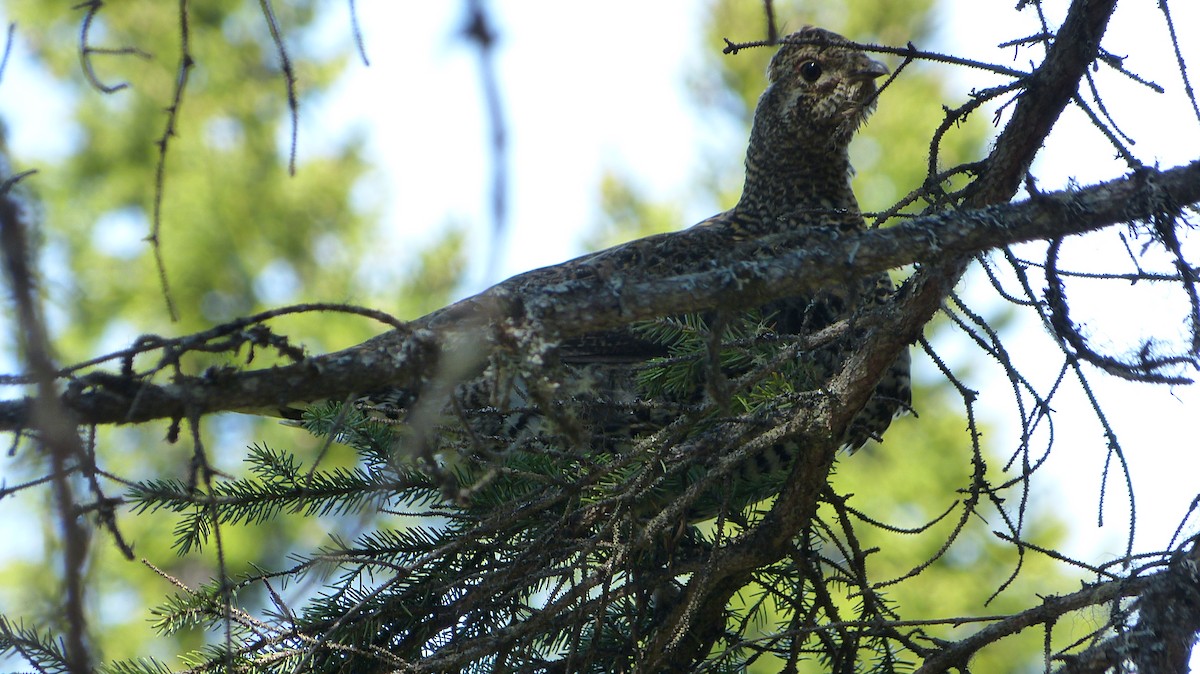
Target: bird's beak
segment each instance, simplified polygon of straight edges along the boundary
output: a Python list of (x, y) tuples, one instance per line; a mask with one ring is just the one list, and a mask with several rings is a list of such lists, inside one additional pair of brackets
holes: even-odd
[(858, 104), (846, 110), (845, 114), (848, 119), (854, 119), (856, 125), (861, 123), (875, 108), (878, 91), (875, 81), (878, 78), (889, 74), (889, 69), (882, 63), (873, 59), (867, 58), (860, 68), (850, 74), (848, 81), (857, 85), (857, 91), (855, 95)]
[(853, 79), (860, 81), (869, 81), (889, 74), (890, 70), (882, 63), (873, 59), (867, 59), (866, 65), (853, 73)]

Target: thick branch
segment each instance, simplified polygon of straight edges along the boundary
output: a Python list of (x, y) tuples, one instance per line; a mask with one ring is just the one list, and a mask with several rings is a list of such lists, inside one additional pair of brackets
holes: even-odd
[(1010, 119), (994, 144), (994, 150), (986, 161), (984, 173), (971, 185), (967, 206), (976, 207), (1008, 201), (1016, 191), (1053, 126), (1077, 91), (1079, 81), (1088, 67), (1096, 58), (1100, 42), (1117, 0), (1074, 0), (1048, 51), (1045, 59), (1029, 79)]
[[(715, 552), (712, 560), (687, 586), (687, 602), (681, 602), (668, 620), (669, 629), (663, 630), (649, 652), (663, 655), (647, 659), (645, 671), (689, 671), (689, 664), (703, 659), (721, 633), (724, 611), (732, 595), (747, 584), (754, 569), (774, 563), (785, 555), (796, 534), (806, 528), (814, 517), (821, 491), (826, 487), (840, 438), (852, 419), (874, 392), (879, 376), (904, 348), (917, 338), (957, 279), (956, 273), (940, 273), (937, 266), (929, 268), (851, 356), (829, 386), (834, 395), (823, 398), (814, 409), (801, 410), (787, 425), (769, 432), (790, 438), (805, 450), (798, 455), (789, 480), (764, 522)], [(768, 444), (778, 439), (760, 438)]]
[(1191, 646), (1200, 627), (1200, 594), (1197, 590), (1197, 549), (1193, 546), (1189, 552), (1177, 554), (1168, 567), (1160, 572), (1140, 577), (1122, 578), (1092, 585), (1072, 594), (1046, 598), (1042, 604), (994, 623), (959, 641), (943, 645), (924, 661), (915, 674), (937, 674), (955, 669), (965, 669), (971, 657), (984, 648), (1006, 637), (1037, 625), (1052, 625), (1069, 613), (1092, 607), (1104, 606), (1115, 600), (1136, 596), (1139, 621), (1134, 627), (1102, 641), (1079, 654), (1063, 657), (1066, 662), (1059, 674), (1112, 671), (1123, 662), (1132, 661), (1138, 664), (1137, 672), (1186, 672)]
[[(832, 256), (810, 255), (795, 271), (811, 271), (823, 261), (850, 262), (859, 274), (919, 261), (929, 263), (916, 275), (896, 313), (886, 322), (893, 330), (876, 330), (832, 384), (839, 402), (829, 415), (816, 415), (840, 429), (870, 396), (876, 378), (928, 321), (961, 276), (971, 255), (996, 247), (1033, 239), (1053, 237), (1051, 230), (1092, 221), (1072, 234), (1098, 228), (1100, 219), (1115, 222), (1151, 217), (1157, 212), (1173, 213), (1193, 197), (1171, 190), (1166, 204), (1160, 196), (1137, 202), (1150, 208), (1144, 214), (1131, 213), (1139, 207), (1114, 201), (1100, 207), (1097, 195), (1140, 194), (1145, 175), (1124, 182), (1116, 181), (1074, 194), (1061, 192), (1048, 202), (1040, 198), (1014, 206), (996, 206), (1011, 199), (1056, 120), (1069, 102), (1086, 67), (1095, 59), (1101, 37), (1114, 8), (1116, 0), (1074, 0), (1047, 58), (1030, 79), (1014, 113), (970, 190), (965, 204), (982, 209), (965, 213), (944, 213), (881, 232), (904, 239), (895, 249), (867, 234), (851, 243), (848, 256), (805, 241), (799, 255), (821, 252)], [(811, 520), (816, 491), (826, 480), (833, 453), (821, 443), (819, 433), (800, 457), (788, 487), (784, 489), (765, 523), (719, 551), (706, 573), (698, 576), (688, 586), (688, 606), (677, 609), (671, 619), (670, 645), (660, 637), (654, 647), (674, 646), (671, 661), (679, 671), (703, 658), (719, 634), (722, 611), (729, 598), (748, 580), (750, 569), (778, 560), (784, 553), (780, 541), (796, 533)], [(1188, 192), (1200, 188), (1199, 161), (1181, 169)], [(918, 258), (875, 265), (893, 253), (919, 250)], [(827, 275), (838, 278), (840, 269), (830, 268)]]
[[(566, 263), (516, 276), (476, 296), (414, 321), (406, 331), (392, 331), (344, 351), (314, 357), (296, 365), (245, 372), (216, 372), (160, 384), (107, 374), (93, 374), (74, 381), (62, 399), (80, 423), (117, 424), (216, 412), (272, 407), (300, 400), (331, 398), (416, 380), (433, 371), (441, 354), (484, 349), (500, 329), (527, 328), (545, 335), (570, 336), (664, 315), (723, 306), (748, 306), (804, 292), (838, 279), (914, 264), (966, 257), (1014, 243), (1082, 233), (1179, 209), (1200, 201), (1200, 166), (1199, 162), (1161, 172), (1150, 170), (1076, 191), (1052, 192), (1024, 202), (917, 218), (896, 227), (847, 235), (819, 229), (801, 229), (768, 239), (728, 246), (730, 254), (701, 271), (668, 262), (649, 268), (635, 263), (653, 252), (657, 260), (676, 260), (701, 237), (723, 236), (721, 231), (701, 228), (640, 240)], [(28, 427), (30, 404), (28, 399), (0, 403), (0, 431)]]
[(983, 648), (1003, 638), (1023, 631), (1029, 627), (1054, 623), (1068, 613), (1090, 607), (1103, 605), (1115, 599), (1136, 595), (1152, 585), (1160, 576), (1148, 576), (1139, 578), (1125, 578), (1092, 585), (1070, 595), (1045, 597), (1042, 604), (1011, 616), (988, 626), (961, 640), (944, 645), (927, 658), (915, 674), (936, 674), (954, 669), (965, 669), (971, 657)]

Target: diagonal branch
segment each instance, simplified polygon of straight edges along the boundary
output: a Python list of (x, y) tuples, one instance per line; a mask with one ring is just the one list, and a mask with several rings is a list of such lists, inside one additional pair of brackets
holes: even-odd
[(986, 627), (961, 640), (940, 645), (921, 665), (915, 674), (934, 674), (965, 668), (972, 657), (986, 646), (1036, 625), (1051, 625), (1069, 613), (1094, 606), (1102, 606), (1114, 600), (1139, 594), (1163, 579), (1161, 574), (1137, 578), (1122, 578), (1091, 585), (1068, 595), (1044, 597), (1042, 604), (1013, 615)]
[[(885, 232), (920, 239), (920, 233), (937, 235), (933, 239), (905, 240), (916, 248), (927, 246), (917, 261), (930, 263), (915, 275), (899, 310), (890, 322), (895, 329), (876, 330), (858, 352), (844, 366), (831, 388), (840, 388), (839, 404), (829, 415), (817, 414), (835, 428), (842, 428), (869, 398), (879, 375), (907, 343), (916, 337), (963, 274), (970, 258), (986, 249), (1007, 244), (1000, 241), (959, 248), (959, 243), (987, 231), (1016, 241), (1047, 237), (1046, 231), (1075, 220), (1078, 208), (1089, 209), (1075, 198), (1081, 194), (1060, 193), (1051, 204), (1038, 198), (1013, 207), (995, 206), (1011, 199), (1057, 118), (1067, 105), (1088, 65), (1094, 61), (1104, 29), (1115, 7), (1115, 0), (1074, 0), (1047, 58), (1030, 79), (1013, 115), (969, 190), (965, 205), (982, 209), (963, 214), (945, 212), (910, 224), (923, 223), (917, 232), (901, 226)], [(657, 653), (670, 652), (670, 657), (659, 659), (679, 672), (702, 660), (720, 635), (721, 612), (732, 595), (750, 580), (750, 569), (779, 560), (784, 553), (781, 543), (811, 521), (820, 487), (825, 484), (835, 451), (825, 434), (815, 433), (797, 460), (790, 480), (764, 524), (718, 552), (708, 573), (697, 576), (688, 586), (688, 601), (680, 604), (667, 623), (672, 628), (653, 644)], [(858, 273), (896, 267), (899, 263), (873, 267), (876, 240), (856, 240), (848, 255), (824, 259), (851, 262)], [(1046, 228), (1028, 238), (1016, 233), (1035, 220)], [(1184, 170), (1193, 173), (1186, 182), (1196, 189), (1200, 161)], [(1171, 191), (1174, 202), (1167, 210), (1174, 213), (1188, 198)], [(1126, 213), (1124, 220), (1153, 217), (1129, 214), (1125, 207), (1115, 203), (1110, 206)], [(1050, 206), (1037, 217), (1022, 209), (1036, 210), (1041, 206)], [(810, 259), (796, 271), (811, 269), (816, 260)], [(1118, 188), (1115, 182), (1094, 189)], [(840, 277), (836, 269), (829, 269), (833, 278)]]
[(1016, 191), (1057, 119), (1076, 93), (1080, 79), (1097, 56), (1099, 44), (1116, 4), (1116, 0), (1074, 0), (1047, 53), (1046, 58), (1029, 79), (1009, 121), (999, 136), (980, 176), (968, 190), (967, 207), (976, 207), (1008, 201)]
[(1186, 670), (1187, 657), (1200, 625), (1200, 594), (1196, 591), (1198, 550), (1193, 544), (1190, 550), (1177, 552), (1163, 570), (1142, 576), (1118, 578), (1087, 586), (1071, 594), (1046, 597), (1041, 604), (998, 621), (961, 640), (941, 644), (924, 661), (916, 674), (934, 674), (965, 668), (976, 653), (1004, 638), (1036, 625), (1052, 625), (1070, 613), (1093, 607), (1103, 606), (1125, 598), (1138, 597), (1135, 607), (1140, 617), (1136, 626), (1102, 640), (1081, 653), (1060, 657), (1065, 663), (1060, 673), (1106, 672), (1130, 660), (1139, 663), (1138, 671), (1170, 672)]

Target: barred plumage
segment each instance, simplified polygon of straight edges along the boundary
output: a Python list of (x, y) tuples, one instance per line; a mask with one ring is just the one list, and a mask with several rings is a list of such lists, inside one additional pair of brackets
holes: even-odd
[[(484, 374), (456, 387), (452, 401), (435, 421), (421, 420), (423, 441), (439, 454), (466, 457), (467, 464), (484, 467), (515, 452), (584, 457), (585, 461), (566, 464), (587, 467), (590, 460), (615, 465), (613, 482), (630, 477), (619, 467), (643, 468), (664, 456), (630, 461), (630, 456), (649, 447), (668, 447), (723, 419), (736, 418), (742, 423), (772, 423), (782, 412), (821, 393), (861, 334), (855, 321), (864, 311), (890, 299), (894, 285), (885, 273), (833, 284), (809, 296), (790, 297), (737, 315), (676, 316), (657, 322), (585, 335), (548, 350), (558, 361), (536, 372), (503, 355), (493, 356)], [(849, 139), (875, 106), (876, 79), (888, 71), (834, 33), (809, 27), (787, 37), (768, 68), (769, 85), (758, 102), (746, 160), (746, 183), (738, 205), (695, 226), (713, 230), (715, 243), (763, 236), (790, 228), (821, 227), (853, 232), (865, 226), (850, 184)], [(688, 520), (697, 521), (740, 508), (777, 492), (799, 447), (784, 441), (752, 455), (722, 483), (730, 488), (702, 495), (684, 510)], [(893, 417), (910, 406), (909, 359), (906, 352), (892, 365), (841, 441), (851, 452), (885, 432)], [(655, 497), (644, 498), (649, 513), (669, 502), (713, 465), (707, 456), (655, 483)], [(368, 395), (358, 405), (378, 416), (414, 424), (415, 394), (398, 390)], [(845, 319), (848, 329), (780, 364), (771, 360), (796, 344)], [(715, 256), (713, 250), (691, 250), (698, 268)], [(483, 470), (467, 469), (460, 474), (469, 482)], [(618, 255), (614, 264), (633, 264)], [(730, 383), (749, 379), (740, 389)]]

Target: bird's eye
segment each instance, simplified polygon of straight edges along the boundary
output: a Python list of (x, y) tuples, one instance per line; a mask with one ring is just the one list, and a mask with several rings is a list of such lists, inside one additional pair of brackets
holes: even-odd
[(815, 82), (821, 75), (823, 70), (820, 64), (815, 61), (807, 61), (800, 66), (800, 74), (809, 83)]

